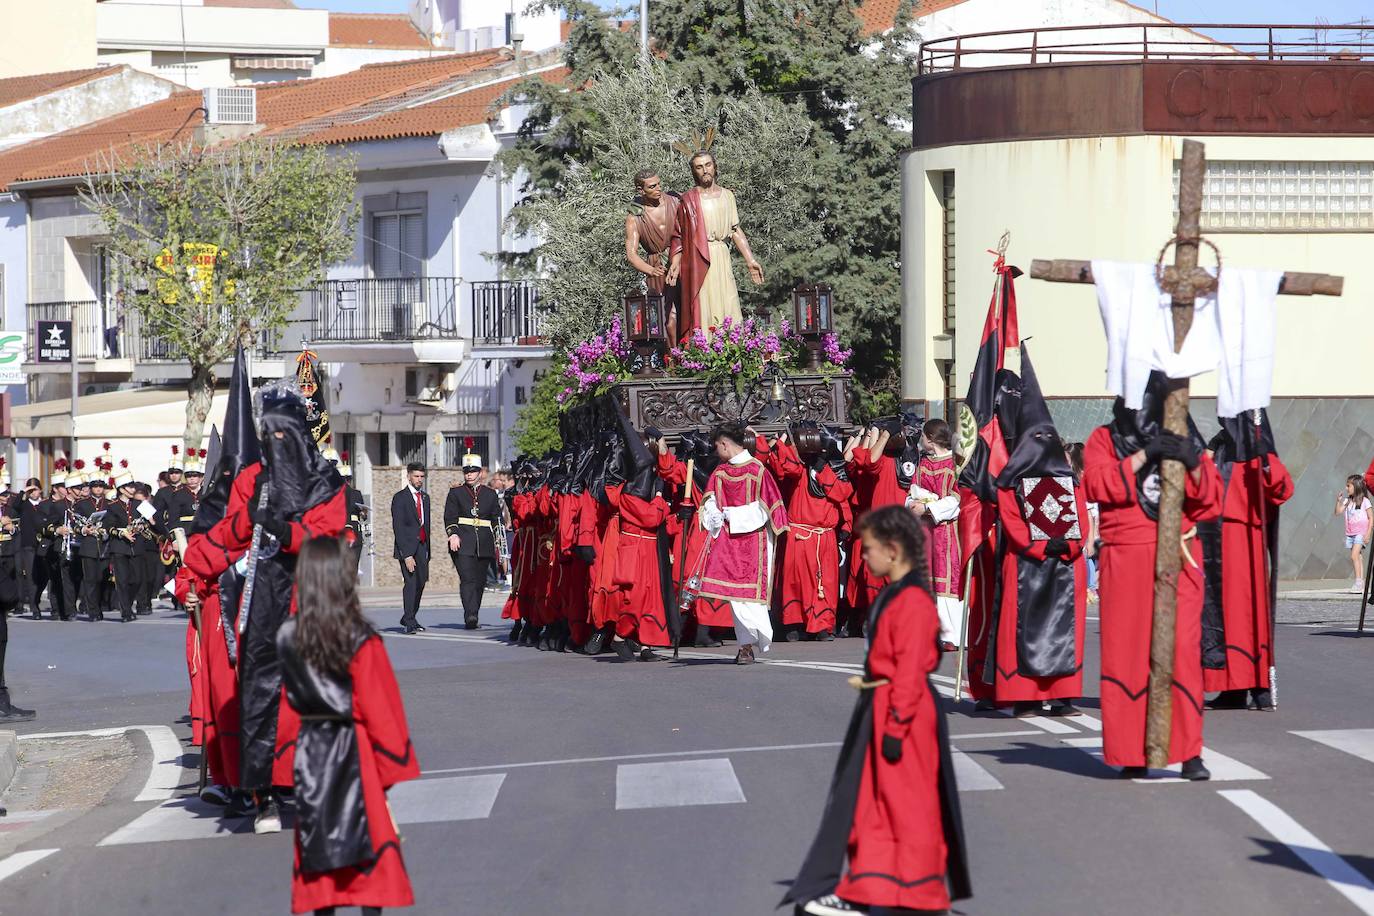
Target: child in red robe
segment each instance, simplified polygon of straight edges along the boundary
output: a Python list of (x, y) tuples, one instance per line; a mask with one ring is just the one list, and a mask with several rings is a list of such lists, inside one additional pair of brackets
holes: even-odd
[(903, 507), (891, 506), (869, 512), (858, 525), (869, 570), (891, 581), (874, 599), (867, 622), (869, 649), (863, 676), (850, 681), (861, 691), (836, 767), (820, 829), (784, 902), (796, 903), (797, 911), (815, 916), (848, 916), (863, 907), (885, 907), (891, 913), (946, 911), (952, 901), (971, 897), (962, 833), (962, 821), (944, 717), (929, 676), (940, 663), (938, 615), (924, 571), (925, 551), (921, 522)]
[(414, 898), (401, 852), (400, 841), (385, 795), (394, 784), (420, 776), (397, 683), (381, 639), (362, 615), (347, 550), (336, 538), (316, 538), (302, 544), (296, 570), (298, 614), (283, 623), (276, 636), (287, 700), (302, 718), (293, 767), (297, 813), (292, 891), (292, 913), (332, 913), (337, 906), (359, 906), (367, 914), (378, 914), (383, 907), (413, 906)]

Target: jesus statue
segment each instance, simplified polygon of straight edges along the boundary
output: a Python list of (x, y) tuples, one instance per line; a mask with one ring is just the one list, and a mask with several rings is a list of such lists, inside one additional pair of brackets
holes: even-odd
[(701, 149), (689, 160), (695, 187), (681, 195), (670, 245), (671, 259), (666, 281), (670, 286), (681, 280), (678, 337), (685, 342), (695, 328), (720, 327), (727, 316), (737, 324), (742, 318), (738, 292), (732, 271), (727, 239), (732, 241), (743, 257), (755, 286), (764, 283), (764, 271), (753, 255), (747, 237), (741, 227), (734, 193), (716, 183), (717, 164), (711, 153)]

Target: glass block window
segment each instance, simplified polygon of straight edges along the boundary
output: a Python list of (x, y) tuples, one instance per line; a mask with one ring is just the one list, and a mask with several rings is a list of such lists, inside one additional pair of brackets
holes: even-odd
[[(1350, 231), (1374, 232), (1374, 162), (1208, 161), (1201, 226), (1204, 231), (1313, 232)], [(1176, 160), (1173, 175), (1174, 206), (1177, 213), (1180, 165)]]

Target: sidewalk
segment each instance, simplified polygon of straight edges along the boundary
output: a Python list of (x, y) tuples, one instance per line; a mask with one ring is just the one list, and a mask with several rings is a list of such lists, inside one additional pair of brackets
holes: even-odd
[(1278, 588), (1280, 600), (1325, 601), (1350, 601), (1358, 603), (1361, 595), (1349, 591), (1351, 579), (1324, 579), (1322, 580), (1280, 580)]
[[(369, 587), (359, 587), (358, 592), (361, 603), (364, 608), (400, 608), (402, 601), (401, 587), (397, 586), (385, 587)], [(421, 602), (421, 608), (455, 608), (461, 606), (460, 594), (455, 590), (443, 590), (435, 588), (426, 590)], [(499, 607), (503, 606), (510, 592), (489, 586), (484, 594), (482, 607)]]

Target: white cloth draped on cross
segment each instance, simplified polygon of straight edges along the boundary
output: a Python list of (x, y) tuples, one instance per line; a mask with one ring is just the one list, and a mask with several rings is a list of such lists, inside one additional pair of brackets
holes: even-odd
[(1157, 368), (1172, 378), (1187, 378), (1217, 370), (1217, 415), (1227, 417), (1270, 405), (1276, 336), (1277, 299), (1283, 271), (1224, 268), (1216, 291), (1197, 297), (1192, 324), (1180, 352), (1175, 353), (1171, 296), (1157, 287), (1154, 264), (1094, 260), (1091, 267), (1108, 346), (1107, 388), (1124, 399), (1127, 408), (1139, 409), (1150, 371)]

